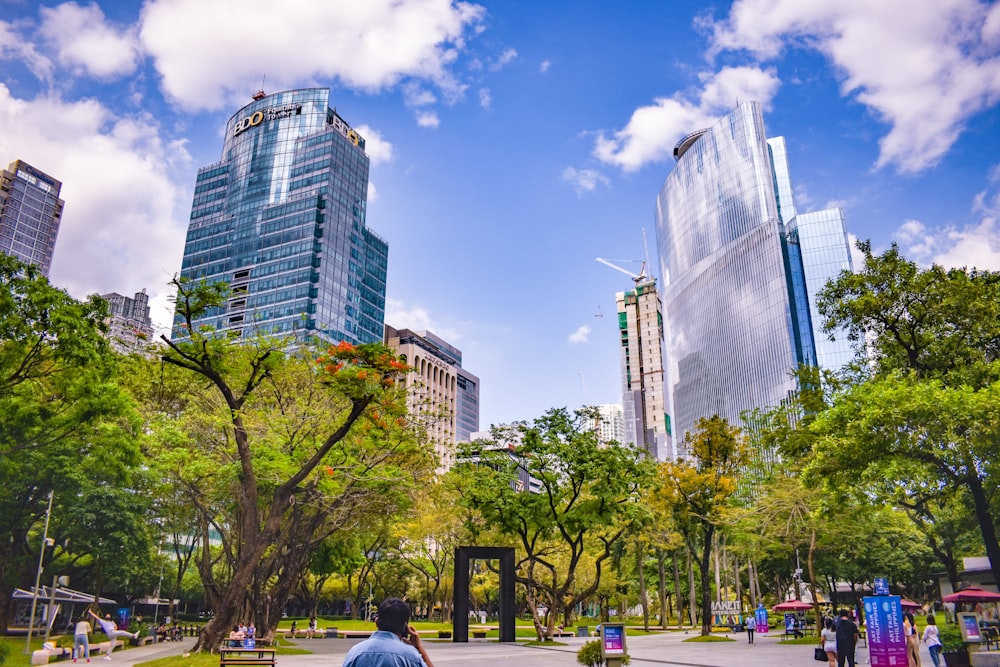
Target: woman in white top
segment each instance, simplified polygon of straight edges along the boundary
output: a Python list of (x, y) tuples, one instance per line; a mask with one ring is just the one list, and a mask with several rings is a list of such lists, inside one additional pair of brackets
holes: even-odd
[(922, 638), (923, 642), (927, 644), (931, 659), (935, 667), (940, 667), (940, 655), (943, 648), (935, 618), (932, 614), (928, 614), (926, 621), (927, 624), (924, 630)]
[(830, 667), (837, 667), (837, 659), (836, 632), (833, 628), (833, 621), (830, 619), (825, 619), (824, 623), (824, 627), (821, 633), (821, 645), (827, 656)]

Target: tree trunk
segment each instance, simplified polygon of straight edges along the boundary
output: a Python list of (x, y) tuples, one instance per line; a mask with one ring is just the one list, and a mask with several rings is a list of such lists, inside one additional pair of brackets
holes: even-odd
[(683, 602), (684, 601), (680, 578), (680, 570), (677, 551), (675, 550), (671, 556), (672, 564), (675, 596), (676, 600), (676, 606), (678, 629), (682, 628), (683, 622), (684, 607)]
[(707, 636), (711, 634), (711, 575), (710, 571), (713, 540), (715, 529), (710, 523), (707, 527), (700, 561), (701, 605), (702, 619), (701, 636)]
[(809, 576), (809, 584), (815, 618), (817, 619), (816, 626), (817, 637), (821, 637), (822, 627), (820, 621), (822, 615), (820, 610), (816, 586), (816, 576), (814, 566), (814, 555), (816, 548), (817, 537), (815, 528), (812, 528), (810, 536), (810, 544), (807, 559), (807, 565)]
[(694, 570), (693, 555), (690, 547), (687, 551), (688, 578), (689, 590), (689, 601), (688, 605), (690, 620), (690, 625), (694, 628), (697, 624), (697, 587), (694, 574)]
[(638, 543), (636, 547), (636, 565), (638, 578), (640, 602), (643, 614), (644, 631), (649, 633), (649, 606), (648, 602), (644, 569), (645, 549), (643, 543)]
[(1000, 582), (1000, 552), (994, 520), (986, 493), (974, 467), (970, 466), (966, 484), (973, 498), (975, 514), (982, 536), (987, 556), (990, 560), (993, 582)]
[(668, 620), (667, 595), (666, 583), (665, 560), (665, 554), (662, 548), (656, 548), (658, 582), (658, 593), (660, 605), (660, 626), (662, 630), (667, 630)]

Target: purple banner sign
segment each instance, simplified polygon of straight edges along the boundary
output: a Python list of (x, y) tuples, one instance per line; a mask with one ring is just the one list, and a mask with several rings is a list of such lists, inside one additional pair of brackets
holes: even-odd
[(903, 625), (903, 613), (900, 596), (875, 596), (864, 598), (864, 604), (867, 633), (867, 640), (872, 667), (905, 667), (908, 663), (906, 642)]

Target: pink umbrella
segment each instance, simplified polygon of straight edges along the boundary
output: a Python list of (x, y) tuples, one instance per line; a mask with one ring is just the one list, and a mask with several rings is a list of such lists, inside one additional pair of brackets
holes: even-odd
[(901, 598), (901, 606), (905, 609), (919, 609), (923, 607), (923, 605), (905, 598)]
[(942, 598), (943, 602), (953, 603), (968, 602), (995, 602), (1000, 601), (1000, 593), (991, 592), (977, 587), (969, 587), (962, 590), (946, 596)]
[(797, 600), (790, 600), (785, 602), (778, 604), (773, 607), (774, 611), (782, 612), (787, 611), (801, 611), (813, 609), (813, 605)]

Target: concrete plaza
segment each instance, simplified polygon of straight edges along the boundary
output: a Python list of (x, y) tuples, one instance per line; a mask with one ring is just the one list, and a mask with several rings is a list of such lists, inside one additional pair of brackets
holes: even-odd
[[(634, 667), (661, 665), (684, 667), (799, 667), (810, 664), (823, 665), (813, 661), (813, 645), (790, 644), (782, 643), (777, 636), (757, 636), (755, 644), (749, 645), (744, 634), (733, 634), (734, 642), (687, 643), (682, 640), (693, 636), (680, 631), (628, 638), (628, 646)], [(507, 665), (511, 667), (576, 666), (576, 652), (586, 638), (566, 638), (559, 641), (565, 645), (534, 647), (515, 644), (501, 644), (494, 640), (472, 640), (466, 644), (425, 639), (425, 645), (435, 667), (469, 667), (487, 665)], [(278, 655), (278, 667), (340, 667), (347, 651), (361, 639), (305, 639), (294, 642), (282, 642), (287, 646), (293, 645), (313, 652), (301, 655)], [(153, 659), (175, 655), (180, 656), (194, 646), (194, 638), (186, 638), (181, 642), (152, 645), (115, 653), (110, 664), (119, 667), (128, 667)], [(868, 653), (866, 647), (858, 646), (857, 661), (860, 666), (868, 663)], [(926, 648), (922, 647), (922, 667), (933, 667)], [(93, 663), (104, 663), (103, 658), (96, 658)]]

